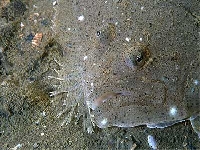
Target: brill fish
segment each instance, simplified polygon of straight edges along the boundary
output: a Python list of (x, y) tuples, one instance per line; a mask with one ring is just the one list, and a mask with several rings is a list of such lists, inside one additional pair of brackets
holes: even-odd
[(72, 9), (75, 25), (73, 33), (69, 33), (74, 41), (74, 49), (70, 51), (66, 57), (69, 61), (76, 59), (76, 66), (81, 66), (79, 80), (82, 86), (81, 90), (84, 92), (84, 101), (89, 109), (93, 121), (98, 127), (103, 128), (112, 126), (123, 127), (132, 127), (142, 125), (146, 125), (151, 128), (163, 128), (188, 119), (190, 120), (195, 131), (200, 135), (200, 82), (200, 53), (198, 27), (195, 23), (194, 15), (187, 13), (187, 10), (176, 2), (166, 1), (142, 0), (136, 0), (132, 1), (128, 0), (105, 1), (101, 0), (97, 1), (93, 0), (75, 0), (72, 5)]

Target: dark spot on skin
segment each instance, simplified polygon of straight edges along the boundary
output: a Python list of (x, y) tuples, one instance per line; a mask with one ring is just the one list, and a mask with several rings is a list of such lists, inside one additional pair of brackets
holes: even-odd
[(98, 13), (98, 16), (100, 16), (100, 10)]

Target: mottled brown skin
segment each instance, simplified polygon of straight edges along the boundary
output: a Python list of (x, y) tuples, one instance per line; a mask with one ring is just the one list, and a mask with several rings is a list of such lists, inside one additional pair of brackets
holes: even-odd
[[(185, 9), (175, 3), (167, 1), (137, 0), (136, 1), (124, 0), (129, 4), (125, 6), (120, 3), (99, 1), (97, 5), (95, 0), (89, 1), (79, 1), (77, 8), (84, 14), (86, 19), (78, 25), (79, 32), (77, 36), (80, 42), (79, 50), (85, 55), (87, 55), (87, 59), (83, 63), (84, 68), (86, 73), (84, 77), (85, 83), (85, 93), (88, 106), (92, 108), (93, 104), (97, 106), (92, 113), (94, 116), (97, 126), (102, 127), (114, 126), (123, 127), (132, 127), (140, 125), (149, 125), (157, 124), (162, 125), (166, 123), (166, 125), (183, 120), (199, 113), (200, 100), (199, 95), (199, 85), (194, 85), (193, 80), (200, 80), (200, 72), (199, 65), (200, 65), (198, 41), (199, 41), (198, 29), (191, 15), (185, 13)], [(131, 92), (130, 96), (118, 96), (114, 95), (119, 91)], [(103, 30), (106, 36), (97, 37), (96, 34), (103, 27), (108, 28)], [(113, 98), (108, 102), (103, 99)], [(115, 25), (115, 27), (109, 27), (109, 24)], [(137, 43), (141, 46), (138, 50)], [(146, 38), (147, 32), (150, 38)], [(127, 38), (132, 40), (127, 42)], [(94, 45), (99, 42), (99, 46)]]

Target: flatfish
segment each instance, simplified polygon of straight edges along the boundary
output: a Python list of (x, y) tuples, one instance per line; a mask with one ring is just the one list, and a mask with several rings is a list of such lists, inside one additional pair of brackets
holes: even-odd
[(200, 119), (199, 115), (200, 111), (200, 70), (199, 66), (200, 64), (199, 29), (197, 24), (194, 19), (195, 15), (190, 12), (183, 6), (174, 1), (134, 0), (117, 0), (109, 1), (101, 0), (97, 1), (93, 0), (75, 0), (72, 4), (72, 12), (75, 24), (72, 29), (73, 31), (74, 50), (66, 57), (69, 61), (76, 58), (79, 68), (79, 72), (78, 79), (82, 86), (78, 88), (82, 91), (84, 101), (88, 109), (91, 119), (95, 125), (101, 128), (113, 126), (124, 127), (132, 127), (142, 125), (146, 125), (152, 128), (163, 128), (185, 120), (190, 119), (195, 131), (200, 135)]

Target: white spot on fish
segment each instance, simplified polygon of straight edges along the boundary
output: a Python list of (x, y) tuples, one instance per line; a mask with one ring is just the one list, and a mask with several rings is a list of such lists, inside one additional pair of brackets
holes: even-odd
[(57, 5), (57, 1), (54, 1), (53, 4), (53, 6)]
[(152, 135), (148, 135), (147, 139), (148, 137), (148, 143), (150, 147), (154, 150), (158, 149), (157, 148), (157, 144), (155, 139)]
[(176, 116), (177, 112), (177, 110), (176, 106), (172, 106), (174, 107), (171, 107), (169, 112), (170, 116)]
[(104, 118), (101, 122), (101, 126), (105, 126), (106, 125), (108, 121), (107, 122), (107, 118)]
[(16, 150), (22, 147), (22, 144), (18, 144), (13, 148), (10, 149), (12, 150)]
[(67, 105), (66, 100), (65, 101), (64, 99), (63, 106), (66, 106)]
[(41, 136), (44, 136), (44, 133), (41, 133)]
[(130, 37), (126, 37), (125, 39), (128, 43), (131, 39)]
[(78, 17), (79, 22), (80, 21), (82, 21), (86, 18), (82, 15)]
[(84, 59), (85, 61), (88, 57), (89, 56), (84, 56), (83, 60)]
[(46, 116), (46, 112), (44, 111), (40, 114), (44, 117)]
[(198, 80), (194, 80), (193, 82), (196, 86), (197, 84), (198, 86), (199, 82)]
[(20, 26), (22, 29), (24, 26), (24, 25), (21, 21)]

